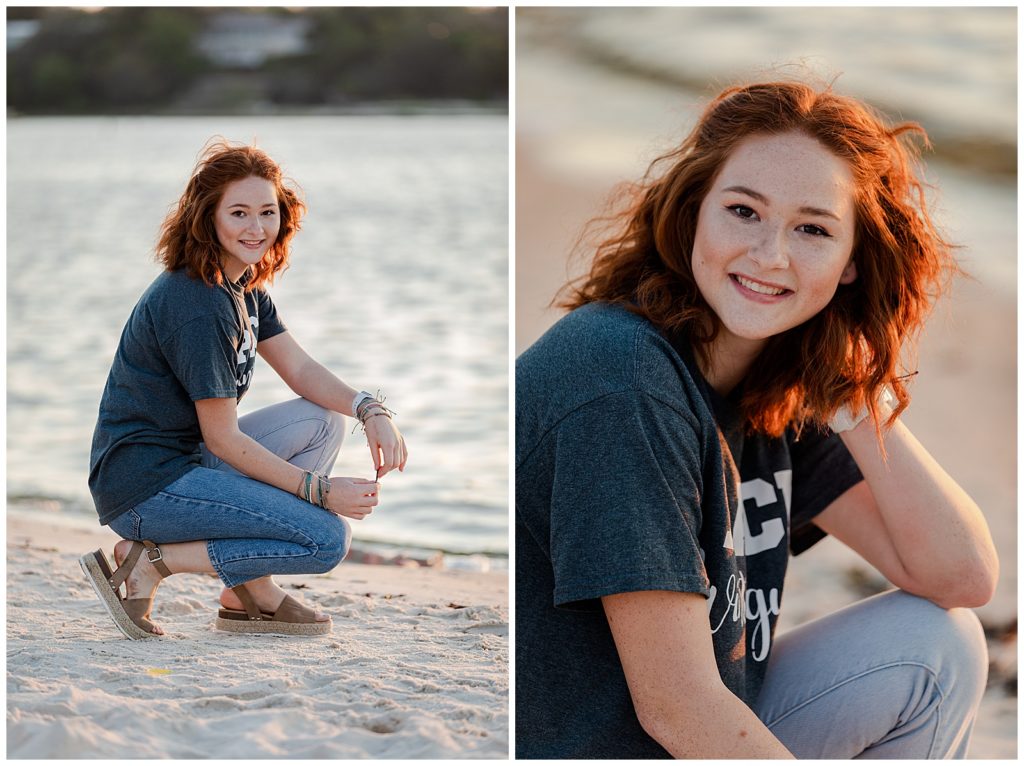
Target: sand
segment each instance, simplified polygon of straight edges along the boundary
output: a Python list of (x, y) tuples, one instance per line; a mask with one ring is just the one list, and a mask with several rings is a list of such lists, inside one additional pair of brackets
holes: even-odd
[(508, 572), (464, 572), (435, 567), (372, 566), (345, 562), (328, 575), (280, 577), (284, 587), (333, 615), (334, 633), (324, 637), (238, 636), (213, 629), (220, 584), (213, 576), (181, 575), (166, 580), (158, 594), (155, 618), (169, 634), (164, 638), (130, 642), (117, 631), (76, 562), (81, 553), (102, 546), (109, 557), (116, 538), (108, 529), (71, 526), (45, 514), (35, 519), (9, 514), (7, 528), (7, 758), (508, 758)]

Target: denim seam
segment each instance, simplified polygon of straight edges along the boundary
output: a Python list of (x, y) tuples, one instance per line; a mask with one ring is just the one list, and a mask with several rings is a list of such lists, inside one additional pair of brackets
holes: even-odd
[(221, 563), (215, 555), (213, 547), (214, 540), (211, 539), (206, 541), (207, 553), (211, 563), (216, 573), (223, 583), (228, 587), (235, 587), (230, 584), (232, 578), (228, 576)]
[[(257, 436), (251, 435), (256, 441), (260, 441), (279, 431), (296, 424), (312, 421), (318, 422), (324, 434), (329, 433), (330, 423), (329, 419), (313, 415), (315, 416), (303, 416), (279, 425), (271, 430)], [(320, 452), (315, 461), (316, 466), (322, 466), (324, 455), (327, 448), (327, 439), (325, 438), (320, 446)], [(313, 445), (307, 445), (307, 448)]]
[(306, 542), (298, 543), (304, 546), (318, 549), (316, 541), (311, 538), (300, 528), (284, 524), (280, 519), (259, 513), (253, 509), (220, 501), (203, 499), (177, 494), (165, 490), (158, 493), (164, 496), (189, 503), (200, 503), (206, 505), (227, 508), (246, 514), (250, 514), (284, 528), (304, 538)]
[[(935, 670), (923, 663), (911, 661), (900, 661), (890, 663), (867, 670), (845, 679), (831, 686), (785, 712), (785, 713), (770, 722), (765, 722), (766, 727), (770, 728), (778, 724), (797, 711), (826, 695), (845, 685), (875, 672), (896, 667), (910, 666), (924, 669), (932, 678), (935, 687), (938, 691), (939, 697), (939, 702), (936, 708), (937, 714), (945, 700), (946, 695), (938, 680), (938, 675)], [(928, 758), (931, 758), (934, 749), (938, 728), (936, 726), (929, 747)]]
[(258, 435), (254, 434), (249, 435), (255, 440), (259, 441), (279, 431), (296, 424), (311, 421), (318, 421), (325, 429), (329, 427), (329, 421), (325, 418), (314, 416), (302, 416), (296, 419), (291, 420), (281, 424), (269, 431)]

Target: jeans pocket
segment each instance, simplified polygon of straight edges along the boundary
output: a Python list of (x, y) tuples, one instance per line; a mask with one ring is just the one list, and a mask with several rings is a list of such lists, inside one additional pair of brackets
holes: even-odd
[(140, 516), (133, 507), (112, 521), (109, 525), (111, 529), (125, 539), (132, 540), (142, 540), (141, 526), (142, 520)]

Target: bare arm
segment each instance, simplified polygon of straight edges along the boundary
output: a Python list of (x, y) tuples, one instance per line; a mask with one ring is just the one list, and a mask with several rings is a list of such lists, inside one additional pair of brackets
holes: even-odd
[[(202, 435), (207, 449), (246, 476), (294, 494), (306, 472), (289, 463), (265, 448), (238, 428), (236, 402), (227, 398), (198, 400), (195, 404)], [(371, 480), (335, 477), (331, 481), (330, 502), (329, 511), (360, 520), (378, 503), (379, 484)]]
[(990, 601), (998, 579), (998, 560), (986, 521), (976, 504), (933, 458), (900, 420), (883, 435), (887, 458), (883, 461), (872, 423), (868, 419), (840, 435), (866, 480), (845, 493), (815, 519), (816, 524), (854, 549), (898, 587), (928, 599), (945, 608), (979, 606)]
[(698, 594), (661, 591), (642, 591), (604, 597), (602, 601), (639, 720), (643, 729), (675, 758), (794, 758), (789, 752), (746, 705), (723, 685), (716, 663), (705, 598)]
[[(257, 350), (295, 394), (327, 409), (353, 417), (352, 407), (353, 399), (358, 392), (312, 358), (294, 339), (287, 331), (258, 344)], [(395, 468), (403, 471), (409, 454), (403, 437), (390, 419), (385, 417), (373, 417), (366, 422), (366, 433), (374, 466), (382, 477)]]

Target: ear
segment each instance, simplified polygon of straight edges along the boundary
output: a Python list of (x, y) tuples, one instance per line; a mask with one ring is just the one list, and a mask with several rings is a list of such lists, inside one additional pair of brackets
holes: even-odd
[(857, 279), (857, 271), (855, 262), (851, 259), (842, 273), (839, 282), (841, 284), (851, 284)]

